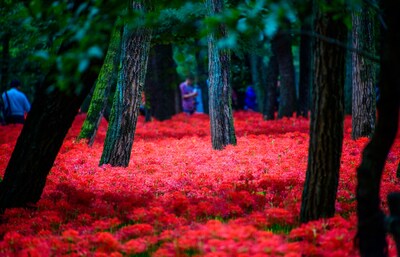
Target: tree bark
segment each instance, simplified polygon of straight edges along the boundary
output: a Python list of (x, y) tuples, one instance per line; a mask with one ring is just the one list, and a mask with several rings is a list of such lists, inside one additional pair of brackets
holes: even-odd
[(156, 45), (150, 51), (147, 76), (144, 90), (146, 93), (146, 103), (151, 109), (152, 114), (156, 119), (161, 121), (169, 119), (175, 114), (175, 104), (174, 89), (178, 83), (177, 78), (178, 77), (173, 57), (172, 44), (167, 45)]
[(264, 67), (263, 63), (263, 59), (262, 56), (260, 56), (254, 53), (250, 53), (249, 56), (250, 62), (250, 66), (252, 79), (252, 83), (256, 92), (257, 105), (257, 109), (260, 113), (264, 109), (264, 105), (265, 93), (265, 86), (263, 85), (262, 78), (262, 68)]
[[(353, 60), (353, 78), (352, 107), (352, 138), (356, 139), (360, 137), (367, 137), (372, 135), (375, 126), (376, 112), (375, 101), (376, 103), (375, 90), (375, 70), (374, 63), (361, 55), (360, 53), (353, 52), (352, 56)], [(354, 48), (363, 50), (371, 53), (375, 53), (374, 40), (374, 24), (371, 11), (368, 10), (369, 7), (363, 7), (361, 11), (354, 12), (352, 17), (353, 27), (353, 35), (352, 39)]]
[[(230, 68), (230, 54), (229, 50), (222, 50), (217, 48), (217, 42), (218, 38), (226, 36), (227, 33), (225, 25), (220, 24), (217, 32), (210, 33), (208, 37), (209, 61), (209, 107), (210, 115), (211, 135), (212, 145), (213, 149), (219, 150), (223, 149), (226, 145), (231, 144), (236, 145), (236, 138), (234, 128), (231, 101)], [(223, 11), (224, 5), (224, 0), (207, 0), (206, 5), (209, 17)]]
[[(68, 92), (64, 91), (57, 87), (53, 86), (57, 84), (57, 66), (53, 65), (41, 86), (38, 90), (30, 112), (19, 137), (5, 172), (3, 180), (0, 184), (0, 208), (3, 209), (13, 207), (25, 207), (35, 203), (39, 200), (45, 185), (47, 176), (52, 166), (65, 137), (85, 97), (94, 83), (96, 79), (103, 62), (103, 58), (99, 59), (92, 59), (89, 67), (81, 76), (81, 83), (77, 84), (72, 79), (63, 81), (67, 84)], [(92, 42), (88, 46), (95, 45), (99, 47), (105, 52), (107, 46), (102, 42), (108, 42), (108, 34), (111, 31), (104, 27), (101, 32), (102, 33), (101, 42), (99, 40)], [(59, 50), (58, 55), (67, 54), (74, 46), (74, 42), (65, 42)], [(76, 89), (81, 87), (81, 91)]]
[(205, 54), (201, 54), (206, 51), (202, 48), (204, 48), (199, 39), (196, 41), (197, 47), (196, 53), (195, 55), (197, 66), (197, 74), (198, 80), (197, 82), (201, 90), (203, 103), (204, 113), (209, 114), (209, 97), (207, 81), (208, 77), (207, 72), (207, 64), (205, 56)]
[[(134, 135), (138, 118), (142, 92), (146, 74), (151, 37), (151, 30), (146, 28), (130, 29), (128, 25), (125, 25), (123, 36), (123, 43), (121, 51), (121, 61), (122, 65), (119, 77), (112, 107), (110, 121), (100, 162), (100, 165), (105, 164), (109, 164), (113, 166), (127, 167), (129, 163), (134, 137)], [(134, 9), (140, 10), (144, 9), (143, 3), (138, 2), (133, 2)]]
[(264, 120), (274, 120), (275, 116), (275, 108), (277, 99), (277, 87), (279, 72), (278, 67), (278, 63), (276, 55), (273, 54), (270, 58), (267, 66), (266, 73), (266, 93), (263, 116)]
[(381, 29), (381, 65), (379, 78), (379, 83), (381, 98), (377, 105), (378, 115), (377, 125), (371, 140), (365, 148), (363, 152), (362, 161), (357, 171), (357, 178), (358, 182), (357, 189), (358, 241), (360, 251), (360, 255), (365, 257), (374, 256), (379, 257), (384, 256), (388, 256), (385, 227), (384, 222), (384, 215), (381, 209), (380, 194), (380, 185), (383, 169), (390, 149), (395, 139), (398, 127), (399, 117), (400, 82), (398, 61), (400, 57), (400, 34), (398, 30), (400, 23), (400, 17), (398, 13), (400, 5), (397, 1), (380, 0), (382, 17), (384, 18), (384, 25)]
[[(353, 81), (352, 83), (353, 78), (352, 74), (353, 70), (352, 51), (347, 51), (346, 55), (345, 74), (345, 93), (344, 91), (345, 99), (345, 115), (351, 115), (352, 113), (352, 91)], [(349, 48), (352, 44), (352, 31), (349, 30), (348, 35)]]
[(87, 115), (87, 116), (82, 126), (78, 139), (88, 139), (88, 145), (92, 145), (96, 136), (99, 125), (108, 101), (112, 86), (116, 81), (117, 74), (120, 54), (121, 40), (121, 31), (119, 27), (115, 27), (113, 32), (110, 43), (104, 63), (100, 71), (99, 77), (98, 77), (92, 97)]
[(2, 41), (2, 58), (0, 62), (1, 62), (1, 70), (0, 93), (4, 92), (7, 88), (7, 83), (9, 83), (9, 75), (10, 55), (10, 46), (11, 34), (7, 32), (3, 34)]
[(280, 79), (280, 99), (278, 113), (278, 118), (288, 117), (292, 117), (294, 112), (296, 111), (296, 94), (295, 89), (294, 70), (292, 48), (292, 40), (290, 34), (286, 34), (279, 32), (272, 41), (271, 44), (272, 49), (277, 57), (279, 69)]
[[(308, 118), (308, 112), (310, 108), (310, 92), (312, 81), (312, 56), (313, 58), (312, 49), (312, 38), (308, 35), (302, 34), (300, 38), (300, 67), (299, 90), (299, 98), (298, 115), (303, 117)], [(301, 26), (301, 31), (312, 31), (312, 22), (311, 9), (306, 15)], [(311, 3), (307, 3), (307, 4), (311, 6)]]
[[(339, 177), (340, 160), (342, 149), (344, 112), (344, 81), (345, 53), (346, 49), (326, 42), (317, 38), (315, 47), (316, 51), (314, 66), (315, 73), (313, 97), (314, 111), (311, 116), (309, 153), (307, 170), (303, 193), (300, 217), (301, 222), (307, 222), (311, 220), (333, 216), (335, 212), (335, 203)], [(316, 33), (342, 42), (346, 41), (347, 33), (345, 25), (339, 20), (334, 18), (334, 14), (325, 12), (318, 10), (316, 15), (315, 24), (315, 29)]]

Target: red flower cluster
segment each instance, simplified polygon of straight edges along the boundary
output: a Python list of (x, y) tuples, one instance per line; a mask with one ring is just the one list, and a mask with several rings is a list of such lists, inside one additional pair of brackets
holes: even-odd
[[(263, 121), (260, 114), (255, 113), (237, 112), (234, 121), (238, 142), (237, 146), (229, 146), (222, 151), (211, 150), (208, 116), (204, 115), (177, 115), (168, 121), (154, 121), (147, 123), (140, 117), (133, 147), (129, 168), (117, 168), (106, 165), (98, 167), (107, 127), (106, 121), (102, 121), (93, 148), (75, 140), (85, 117), (81, 115), (77, 117), (65, 140), (48, 178), (44, 192), (36, 210), (12, 209), (6, 211), (0, 224), (0, 256), (133, 256), (138, 254), (159, 256), (359, 256), (352, 243), (356, 230), (355, 203), (356, 168), (360, 161), (362, 151), (368, 139), (350, 140), (351, 122), (348, 117), (345, 122), (345, 133), (338, 194), (336, 206), (337, 216), (300, 225), (298, 219), (307, 160), (309, 120), (300, 118), (284, 119), (277, 121)], [(21, 129), (20, 124), (0, 128), (0, 172), (4, 172)], [(399, 160), (400, 141), (398, 137), (388, 159), (382, 183), (382, 197), (400, 188), (395, 174)], [(395, 247), (391, 241), (390, 248), (391, 256), (395, 256)]]

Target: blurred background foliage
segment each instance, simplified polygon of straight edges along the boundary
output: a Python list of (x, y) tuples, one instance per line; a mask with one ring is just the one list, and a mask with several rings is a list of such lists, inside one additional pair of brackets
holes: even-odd
[[(264, 0), (226, 1), (226, 8), (223, 13), (211, 17), (207, 16), (203, 1), (165, 1), (145, 0), (147, 7), (147, 13), (132, 12), (128, 6), (130, 1), (105, 0), (75, 1), (68, 0), (51, 2), (34, 0), (17, 2), (9, 0), (4, 0), (0, 5), (0, 43), (1, 60), (0, 78), (1, 92), (7, 88), (11, 80), (16, 78), (22, 81), (24, 90), (31, 99), (52, 64), (56, 64), (57, 87), (68, 91), (65, 81), (70, 80), (79, 85), (82, 72), (89, 68), (91, 60), (105, 54), (95, 43), (103, 41), (101, 31), (117, 24), (116, 17), (120, 17), (119, 22), (124, 22), (134, 26), (150, 26), (153, 30), (153, 44), (172, 44), (174, 48), (174, 57), (178, 73), (182, 78), (190, 72), (195, 73), (199, 65), (207, 66), (207, 34), (218, 28), (219, 24), (224, 23), (228, 28), (228, 35), (217, 43), (219, 47), (231, 49), (233, 54), (232, 61), (232, 86), (240, 89), (251, 83), (249, 66), (245, 56), (251, 52), (264, 57), (265, 64), (270, 56), (270, 41), (284, 22), (289, 22), (292, 28), (286, 32), (293, 35), (293, 51), (295, 58), (295, 67), (298, 72), (299, 33), (292, 34), (300, 29), (301, 20), (305, 18), (302, 14), (305, 5), (311, 5), (313, 1), (289, 0)], [(329, 6), (323, 1), (317, 1), (334, 13), (338, 19), (345, 19), (351, 27), (351, 15), (346, 11), (361, 5), (361, 0), (346, 1), (342, 0), (334, 0)], [(57, 53), (64, 41), (69, 40), (69, 50), (61, 55)]]

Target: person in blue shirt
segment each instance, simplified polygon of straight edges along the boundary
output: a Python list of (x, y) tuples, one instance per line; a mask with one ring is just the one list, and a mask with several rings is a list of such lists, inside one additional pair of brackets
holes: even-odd
[(29, 112), (31, 107), (29, 102), (25, 94), (20, 91), (20, 82), (17, 80), (13, 80), (11, 83), (11, 89), (10, 89), (2, 94), (2, 99), (4, 104), (5, 110), (6, 115), (5, 120), (7, 124), (24, 124), (24, 115)]
[(196, 84), (194, 86), (194, 91), (198, 93), (197, 94), (195, 98), (196, 109), (196, 113), (204, 113), (204, 110), (202, 98), (202, 91), (200, 87)]

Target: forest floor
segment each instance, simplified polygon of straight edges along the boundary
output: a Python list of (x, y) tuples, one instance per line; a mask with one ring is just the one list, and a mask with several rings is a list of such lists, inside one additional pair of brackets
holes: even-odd
[[(106, 165), (98, 167), (107, 127), (106, 121), (102, 121), (97, 138), (92, 148), (76, 140), (85, 115), (78, 116), (68, 134), (51, 171), (41, 200), (37, 203), (37, 209), (10, 209), (4, 213), (0, 226), (0, 256), (219, 256), (341, 256), (359, 256), (353, 244), (356, 231), (355, 200), (356, 168), (360, 161), (362, 151), (368, 139), (351, 140), (351, 121), (349, 116), (345, 121), (345, 132), (335, 217), (300, 225), (298, 219), (307, 161), (309, 119), (297, 118), (285, 119), (277, 121), (263, 121), (261, 114), (239, 112), (234, 114), (238, 146), (229, 146), (222, 151), (212, 151), (208, 116), (197, 114), (190, 117), (180, 114), (165, 122), (153, 121), (146, 124), (140, 116), (133, 146), (131, 160), (128, 168), (116, 168)], [(381, 195), (384, 200), (389, 192), (400, 190), (399, 180), (395, 177), (400, 155), (400, 135), (388, 157), (383, 177)], [(0, 174), (3, 175), (22, 125), (0, 126)], [(390, 255), (395, 257), (395, 245), (390, 241)], [(386, 210), (386, 200), (382, 204)]]

